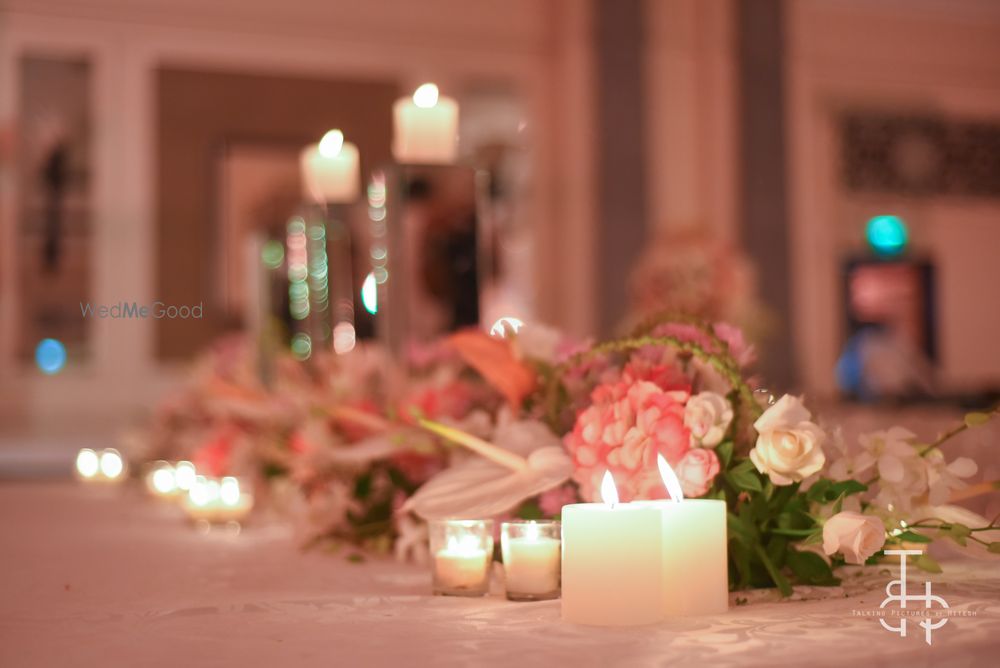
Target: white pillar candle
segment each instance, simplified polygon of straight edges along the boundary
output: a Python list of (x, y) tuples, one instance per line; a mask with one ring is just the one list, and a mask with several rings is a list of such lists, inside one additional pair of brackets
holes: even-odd
[(412, 96), (398, 99), (393, 106), (394, 126), (393, 153), (397, 161), (404, 164), (449, 164), (455, 161), (457, 150), (459, 106), (454, 99), (439, 95), (437, 85), (425, 84), (418, 88)]
[(489, 561), (487, 552), (481, 545), (479, 540), (474, 536), (466, 536), (459, 538), (453, 536), (448, 538), (447, 546), (435, 554), (435, 577), (438, 584), (444, 587), (452, 589), (478, 589), (488, 576)]
[(565, 505), (562, 511), (562, 616), (564, 620), (577, 623), (604, 626), (622, 626), (654, 623), (663, 620), (662, 567), (662, 514), (658, 508), (629, 504), (619, 504), (610, 473), (606, 473), (601, 495), (605, 502)]
[(720, 500), (688, 499), (677, 503), (670, 501), (635, 502), (636, 505), (654, 509), (660, 513), (662, 544), (662, 596), (664, 615), (670, 617), (716, 614), (726, 612), (728, 608), (728, 581), (726, 515), (726, 503)]
[(704, 499), (684, 499), (680, 484), (671, 468), (662, 456), (658, 456), (658, 467), (672, 500), (636, 502), (636, 505), (657, 509), (660, 513), (662, 532), (662, 587), (664, 613), (666, 617), (674, 617), (724, 613), (728, 608), (728, 582), (726, 505), (724, 501)]
[(345, 142), (343, 134), (339, 129), (327, 132), (319, 143), (306, 147), (300, 155), (300, 165), (303, 188), (303, 196), (308, 200), (323, 203), (349, 203), (359, 200), (361, 185), (358, 148), (352, 143)]

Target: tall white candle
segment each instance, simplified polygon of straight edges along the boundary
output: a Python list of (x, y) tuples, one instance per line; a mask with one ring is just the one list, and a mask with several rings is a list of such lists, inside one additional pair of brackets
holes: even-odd
[(728, 610), (728, 583), (726, 505), (724, 501), (703, 499), (684, 499), (680, 484), (668, 463), (659, 455), (658, 460), (659, 469), (672, 500), (640, 502), (635, 504), (660, 511), (662, 534), (662, 578), (663, 607), (665, 616), (672, 617), (723, 613)]
[(662, 514), (658, 508), (638, 505), (617, 503), (617, 495), (610, 473), (606, 473), (601, 493), (605, 503), (574, 504), (563, 507), (562, 616), (564, 620), (577, 623), (604, 626), (622, 626), (654, 623), (663, 619), (662, 567)]
[(352, 143), (344, 141), (343, 133), (339, 130), (328, 131), (319, 143), (306, 147), (300, 155), (300, 165), (304, 197), (311, 201), (335, 203), (348, 203), (356, 201), (360, 196), (360, 178), (359, 155), (357, 147)]
[(458, 124), (459, 107), (454, 99), (439, 95), (437, 85), (428, 83), (419, 87), (411, 97), (398, 98), (393, 107), (394, 127), (393, 154), (398, 162), (406, 164), (449, 164), (454, 162), (457, 154)]

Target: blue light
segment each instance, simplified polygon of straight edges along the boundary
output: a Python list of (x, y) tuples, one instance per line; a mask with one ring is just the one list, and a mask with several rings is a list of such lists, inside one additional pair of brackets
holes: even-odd
[(62, 343), (55, 339), (47, 338), (40, 341), (36, 348), (35, 355), (36, 364), (43, 373), (50, 375), (56, 374), (63, 369), (67, 359), (66, 349)]
[(866, 225), (866, 238), (873, 251), (878, 255), (887, 256), (897, 256), (905, 250), (908, 240), (908, 234), (906, 224), (900, 217), (893, 215), (880, 215), (871, 218)]

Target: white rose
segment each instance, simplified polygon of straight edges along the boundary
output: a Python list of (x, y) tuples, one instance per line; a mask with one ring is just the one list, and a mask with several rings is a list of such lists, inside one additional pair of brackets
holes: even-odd
[(828, 519), (823, 527), (823, 550), (828, 556), (840, 551), (848, 563), (861, 564), (883, 547), (885, 540), (885, 529), (881, 520), (877, 517), (850, 511), (843, 511)]
[(788, 485), (802, 480), (820, 470), (825, 461), (822, 445), (824, 433), (817, 425), (810, 421), (811, 415), (798, 398), (785, 394), (753, 424), (758, 436), (755, 446), (749, 455), (757, 470), (768, 475), (774, 485)]
[(721, 442), (732, 421), (734, 413), (731, 404), (722, 396), (713, 392), (702, 392), (691, 397), (686, 404), (684, 416), (684, 424), (690, 431), (691, 447), (715, 447)]

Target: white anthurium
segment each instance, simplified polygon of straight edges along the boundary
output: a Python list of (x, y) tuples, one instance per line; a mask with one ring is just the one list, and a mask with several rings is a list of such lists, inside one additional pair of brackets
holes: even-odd
[(461, 517), (488, 517), (508, 511), (524, 500), (561, 485), (569, 479), (573, 471), (572, 461), (559, 440), (544, 424), (536, 421), (515, 421), (502, 424), (496, 429), (494, 443), (487, 443), (438, 424), (424, 421), (425, 427), (473, 450), (483, 456), (468, 459), (441, 472), (426, 482), (403, 506), (403, 511), (411, 511), (428, 520)]
[(527, 457), (527, 465), (522, 471), (515, 471), (486, 459), (473, 459), (443, 471), (426, 482), (403, 506), (403, 511), (410, 511), (427, 520), (466, 517), (490, 517), (508, 511), (524, 500), (558, 486), (568, 480), (572, 473), (572, 462), (561, 446), (538, 448)]

